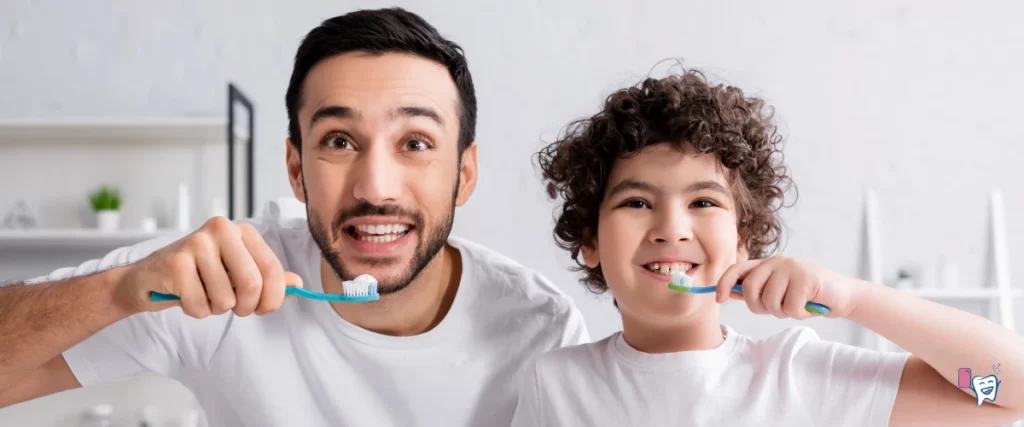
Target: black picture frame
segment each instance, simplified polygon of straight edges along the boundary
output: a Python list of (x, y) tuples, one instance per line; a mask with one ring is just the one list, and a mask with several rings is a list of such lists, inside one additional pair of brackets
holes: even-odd
[(253, 217), (254, 211), (254, 127), (255, 119), (254, 106), (249, 97), (244, 94), (234, 83), (228, 83), (228, 90), (227, 147), (228, 151), (227, 160), (228, 189), (227, 210), (228, 218), (232, 220), (238, 219), (235, 212), (236, 202), (236, 175), (235, 171), (236, 159), (235, 140), (236, 106), (241, 106), (248, 112), (248, 131), (245, 143), (246, 149), (246, 169), (243, 190), (246, 194), (245, 211), (245, 218)]

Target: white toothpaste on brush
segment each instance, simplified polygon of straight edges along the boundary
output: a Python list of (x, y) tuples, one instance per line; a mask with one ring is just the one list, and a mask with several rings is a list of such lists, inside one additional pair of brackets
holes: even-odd
[(350, 281), (344, 281), (343, 286), (344, 294), (351, 296), (365, 296), (376, 292), (377, 280), (372, 276), (367, 274), (363, 274)]

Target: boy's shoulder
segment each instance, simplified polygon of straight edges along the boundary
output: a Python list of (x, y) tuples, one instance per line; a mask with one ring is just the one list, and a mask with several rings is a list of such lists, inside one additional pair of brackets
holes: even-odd
[(744, 350), (761, 354), (788, 355), (794, 355), (809, 344), (836, 344), (828, 341), (823, 341), (815, 330), (807, 326), (799, 325), (793, 325), (761, 338), (756, 338), (739, 333), (728, 327), (729, 333), (736, 334), (739, 347)]

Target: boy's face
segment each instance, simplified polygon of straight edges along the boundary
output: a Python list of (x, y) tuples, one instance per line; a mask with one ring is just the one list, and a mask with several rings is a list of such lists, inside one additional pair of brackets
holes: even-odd
[(716, 157), (710, 154), (696, 155), (680, 150), (673, 144), (660, 144), (647, 147), (634, 157), (617, 160), (610, 174), (606, 192), (600, 208), (596, 245), (582, 251), (586, 263), (592, 267), (600, 266), (622, 314), (656, 323), (678, 323), (712, 308), (715, 303), (714, 294), (685, 294), (667, 288), (672, 267), (686, 269), (686, 275), (692, 277), (694, 286), (713, 286), (728, 267), (745, 258), (745, 251), (739, 250), (736, 210), (725, 173)]

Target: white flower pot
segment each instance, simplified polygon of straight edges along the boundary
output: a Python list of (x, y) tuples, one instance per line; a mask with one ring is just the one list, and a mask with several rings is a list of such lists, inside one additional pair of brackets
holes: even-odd
[(111, 210), (96, 211), (96, 216), (97, 228), (102, 231), (115, 231), (119, 228), (120, 216), (120, 211)]

